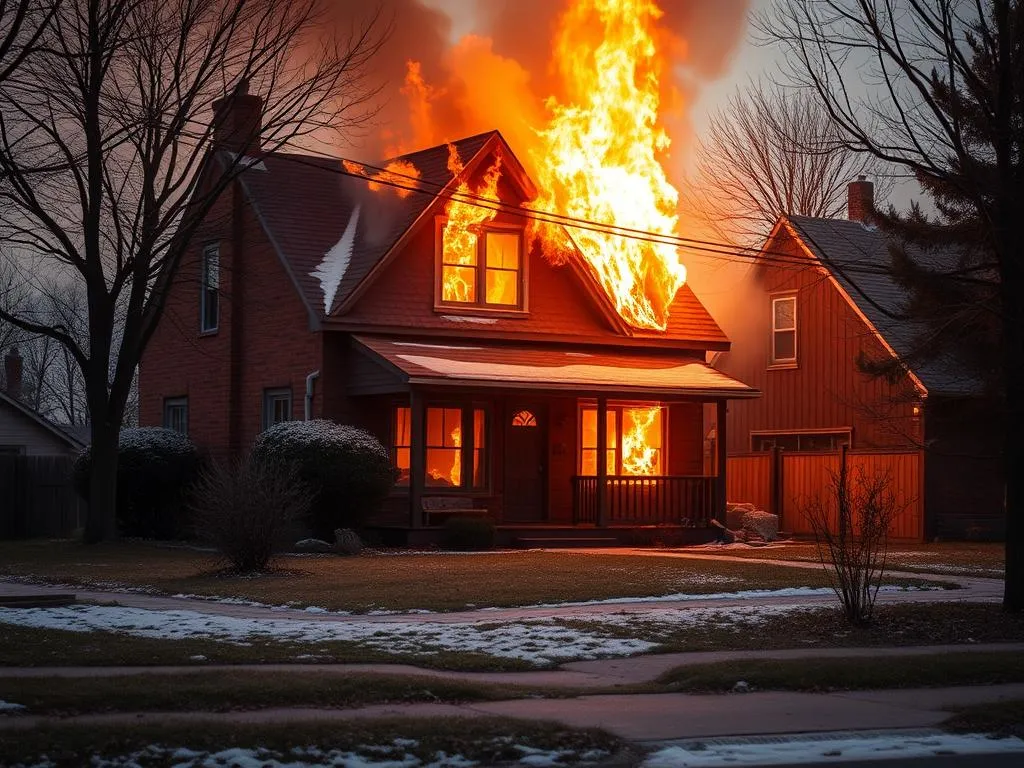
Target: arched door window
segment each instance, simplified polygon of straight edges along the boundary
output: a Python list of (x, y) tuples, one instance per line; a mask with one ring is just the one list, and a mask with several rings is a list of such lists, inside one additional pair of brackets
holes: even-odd
[(537, 422), (536, 418), (532, 412), (528, 410), (520, 410), (514, 414), (511, 422), (513, 427), (525, 427), (532, 428), (537, 426)]

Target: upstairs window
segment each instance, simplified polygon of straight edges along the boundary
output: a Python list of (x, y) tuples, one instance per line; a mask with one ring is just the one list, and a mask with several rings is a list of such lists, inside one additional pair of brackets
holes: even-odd
[(188, 401), (187, 397), (177, 397), (173, 398), (166, 398), (164, 402), (164, 413), (163, 426), (168, 429), (187, 435), (188, 433)]
[(442, 223), (440, 231), (439, 303), (446, 305), (483, 307), (495, 309), (518, 310), (523, 308), (524, 275), (523, 270), (523, 235), (521, 229), (486, 228), (479, 232), (446, 232)]
[(292, 420), (292, 394), (290, 388), (282, 388), (278, 389), (268, 389), (264, 391), (263, 414), (263, 430), (276, 424)]
[(205, 247), (202, 255), (201, 268), (200, 326), (201, 332), (209, 332), (217, 330), (219, 323), (219, 247), (216, 243)]
[(770, 365), (794, 365), (797, 361), (797, 346), (796, 329), (797, 307), (796, 296), (787, 296), (772, 298), (772, 323)]

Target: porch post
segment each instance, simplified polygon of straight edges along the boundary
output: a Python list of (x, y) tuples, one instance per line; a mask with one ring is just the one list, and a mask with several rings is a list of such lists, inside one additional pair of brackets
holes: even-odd
[(596, 521), (598, 527), (606, 527), (608, 523), (608, 505), (607, 482), (608, 471), (607, 462), (607, 397), (599, 396), (597, 400), (597, 433), (596, 437), (597, 447), (596, 455), (597, 463), (597, 517)]
[(726, 520), (726, 504), (727, 500), (726, 481), (727, 455), (727, 401), (723, 399), (716, 402), (716, 464), (717, 472), (715, 482), (715, 497), (713, 513), (715, 518), (724, 524)]
[(410, 425), (411, 445), (409, 491), (409, 527), (415, 529), (423, 527), (422, 499), (425, 482), (425, 432), (425, 403), (422, 395), (417, 389), (412, 389), (410, 393), (411, 421)]

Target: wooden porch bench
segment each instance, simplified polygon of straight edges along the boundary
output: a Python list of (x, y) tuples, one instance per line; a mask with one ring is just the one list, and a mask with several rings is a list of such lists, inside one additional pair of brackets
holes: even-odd
[(475, 506), (475, 499), (458, 496), (426, 496), (421, 499), (421, 505), (424, 516), (424, 521), (427, 526), (443, 524), (446, 520), (452, 517), (488, 517), (488, 509)]

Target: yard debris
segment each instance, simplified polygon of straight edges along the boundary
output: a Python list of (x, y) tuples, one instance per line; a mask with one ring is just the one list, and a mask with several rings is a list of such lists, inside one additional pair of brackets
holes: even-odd
[(296, 541), (293, 547), (295, 552), (310, 553), (329, 553), (333, 551), (333, 546), (328, 542), (315, 538), (307, 538)]
[(712, 524), (720, 529), (719, 541), (726, 543), (741, 542), (752, 544), (772, 542), (778, 540), (778, 516), (756, 508), (753, 504), (745, 503), (727, 503), (726, 520), (725, 525), (717, 520), (712, 519)]

